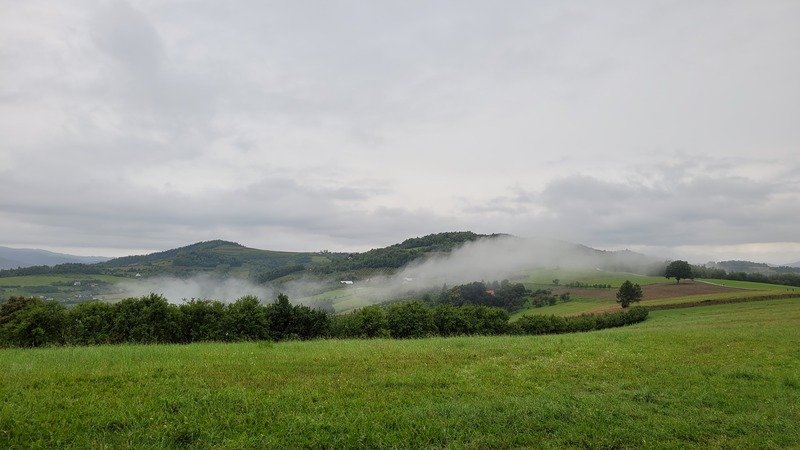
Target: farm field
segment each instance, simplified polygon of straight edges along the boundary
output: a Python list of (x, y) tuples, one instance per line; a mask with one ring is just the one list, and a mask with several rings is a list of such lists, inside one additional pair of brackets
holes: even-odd
[[(715, 279), (699, 279), (694, 281), (686, 280), (680, 283), (668, 282), (658, 277), (639, 277), (640, 281), (643, 278), (647, 283), (642, 285), (643, 299), (639, 304), (643, 306), (655, 306), (686, 303), (708, 300), (741, 299), (776, 294), (800, 294), (800, 288), (773, 284)], [(616, 299), (616, 289), (574, 288), (555, 286), (551, 282), (549, 286), (544, 284), (534, 286), (549, 288), (556, 294), (570, 293), (571, 301), (541, 308), (528, 308), (514, 313), (514, 318), (532, 314), (570, 315), (588, 313), (606, 312), (619, 309)], [(622, 284), (619, 280), (624, 278), (626, 274), (615, 274), (607, 278), (576, 278), (576, 280), (588, 284)]]
[[(70, 274), (68, 275), (34, 275), (7, 277), (0, 277), (0, 301), (12, 296), (24, 296), (37, 295), (47, 298), (51, 298), (66, 303), (84, 301), (93, 298), (113, 298), (116, 293), (121, 292), (113, 286), (121, 282), (136, 282), (130, 278), (107, 275), (93, 274)], [(116, 297), (122, 297), (118, 293)]]
[(531, 274), (512, 279), (513, 282), (520, 282), (534, 288), (541, 287), (553, 286), (552, 280), (559, 279), (561, 285), (576, 281), (591, 285), (596, 284), (608, 284), (617, 289), (624, 281), (628, 280), (643, 286), (651, 284), (663, 283), (667, 281), (664, 277), (660, 277), (616, 272), (611, 272), (598, 270), (584, 271), (561, 269), (543, 269), (535, 271)]
[(800, 299), (767, 301), (652, 312), (647, 322), (623, 328), (570, 335), (438, 338), (415, 340), (365, 340), (153, 346), (123, 346), (0, 350), (0, 447), (211, 446), (226, 448), (257, 447), (518, 447), (791, 447), (800, 443)]

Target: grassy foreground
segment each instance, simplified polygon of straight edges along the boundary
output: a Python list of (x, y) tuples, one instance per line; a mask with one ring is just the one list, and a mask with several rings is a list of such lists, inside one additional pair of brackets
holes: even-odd
[(800, 444), (800, 298), (653, 312), (647, 322), (629, 327), (579, 334), (550, 336), (437, 338), (407, 341), (390, 340), (140, 346), (0, 350), (0, 448), (41, 446), (81, 448), (109, 446), (324, 447), (585, 447), (785, 447)]

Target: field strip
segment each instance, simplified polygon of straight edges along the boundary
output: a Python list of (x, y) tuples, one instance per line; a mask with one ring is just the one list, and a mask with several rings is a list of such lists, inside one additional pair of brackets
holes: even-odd
[[(723, 284), (707, 281), (699, 280), (693, 280), (696, 282), (703, 283), (716, 286), (725, 287), (731, 287)], [(743, 289), (750, 289), (748, 288), (740, 288)]]
[(800, 298), (800, 295), (793, 293), (787, 294), (774, 294), (750, 297), (710, 299), (701, 300), (690, 302), (671, 303), (658, 305), (646, 306), (650, 311), (697, 307), (704, 306), (739, 303), (762, 301), (780, 299), (785, 299)]

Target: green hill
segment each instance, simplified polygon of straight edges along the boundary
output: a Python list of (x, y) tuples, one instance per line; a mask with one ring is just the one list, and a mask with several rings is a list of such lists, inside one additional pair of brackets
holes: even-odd
[(467, 231), (465, 232), (445, 232), (407, 239), (401, 243), (382, 248), (377, 248), (361, 253), (351, 253), (346, 258), (334, 260), (332, 264), (320, 268), (320, 271), (327, 273), (338, 271), (352, 271), (364, 269), (373, 269), (388, 268), (393, 269), (402, 267), (414, 260), (433, 253), (447, 253), (467, 242), (471, 242), (483, 238), (491, 238), (501, 236), (500, 234), (484, 235)]
[(316, 265), (323, 266), (338, 258), (343, 259), (345, 254), (338, 253), (287, 252), (263, 250), (246, 247), (234, 242), (219, 240), (212, 240), (151, 254), (121, 257), (96, 265), (109, 274), (133, 276), (137, 274), (143, 277), (161, 275), (188, 275), (206, 272), (237, 276), (266, 282), (270, 277), (277, 277), (296, 271), (301, 271)]

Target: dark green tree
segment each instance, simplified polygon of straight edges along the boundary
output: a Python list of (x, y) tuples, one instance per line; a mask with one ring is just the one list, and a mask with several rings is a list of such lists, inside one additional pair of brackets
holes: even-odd
[(111, 304), (99, 301), (92, 301), (79, 304), (70, 309), (67, 314), (68, 325), (67, 330), (67, 339), (70, 344), (79, 345), (91, 345), (106, 344), (111, 342), (111, 329), (114, 319), (114, 309)]
[[(270, 315), (266, 306), (261, 305), (258, 298), (252, 295), (248, 295), (240, 298), (235, 302), (228, 305), (226, 309), (225, 322), (225, 331), (227, 335), (227, 339), (236, 341), (249, 340), (266, 340), (270, 338)], [(288, 298), (286, 302), (288, 305)]]
[(694, 275), (692, 271), (691, 265), (686, 261), (681, 260), (677, 260), (669, 263), (666, 268), (665, 272), (665, 276), (667, 279), (671, 278), (675, 278), (677, 283), (679, 283), (681, 279), (694, 279)]
[(170, 304), (163, 296), (152, 293), (150, 295), (139, 298), (127, 298), (113, 305), (112, 320), (110, 327), (110, 341), (116, 343), (130, 342), (141, 343), (172, 343), (179, 342), (180, 328), (180, 312), (176, 306)]
[(64, 333), (67, 325), (66, 312), (64, 306), (54, 301), (44, 301), (38, 298), (11, 297), (8, 301), (0, 305), (0, 346), (37, 347), (64, 343)]
[(421, 302), (417, 301), (401, 303), (391, 305), (387, 310), (387, 322), (390, 335), (395, 338), (417, 338), (429, 336), (435, 334), (437, 330), (434, 321), (431, 309), (426, 306)]
[(626, 308), (633, 302), (639, 302), (642, 298), (643, 295), (641, 287), (637, 284), (633, 284), (627, 279), (621, 286), (616, 294), (617, 302), (621, 304), (622, 308)]
[(232, 339), (231, 334), (226, 335), (226, 307), (222, 302), (216, 301), (193, 299), (185, 303), (179, 305), (181, 324), (181, 332), (180, 341), (185, 343), (204, 341), (221, 341)]

